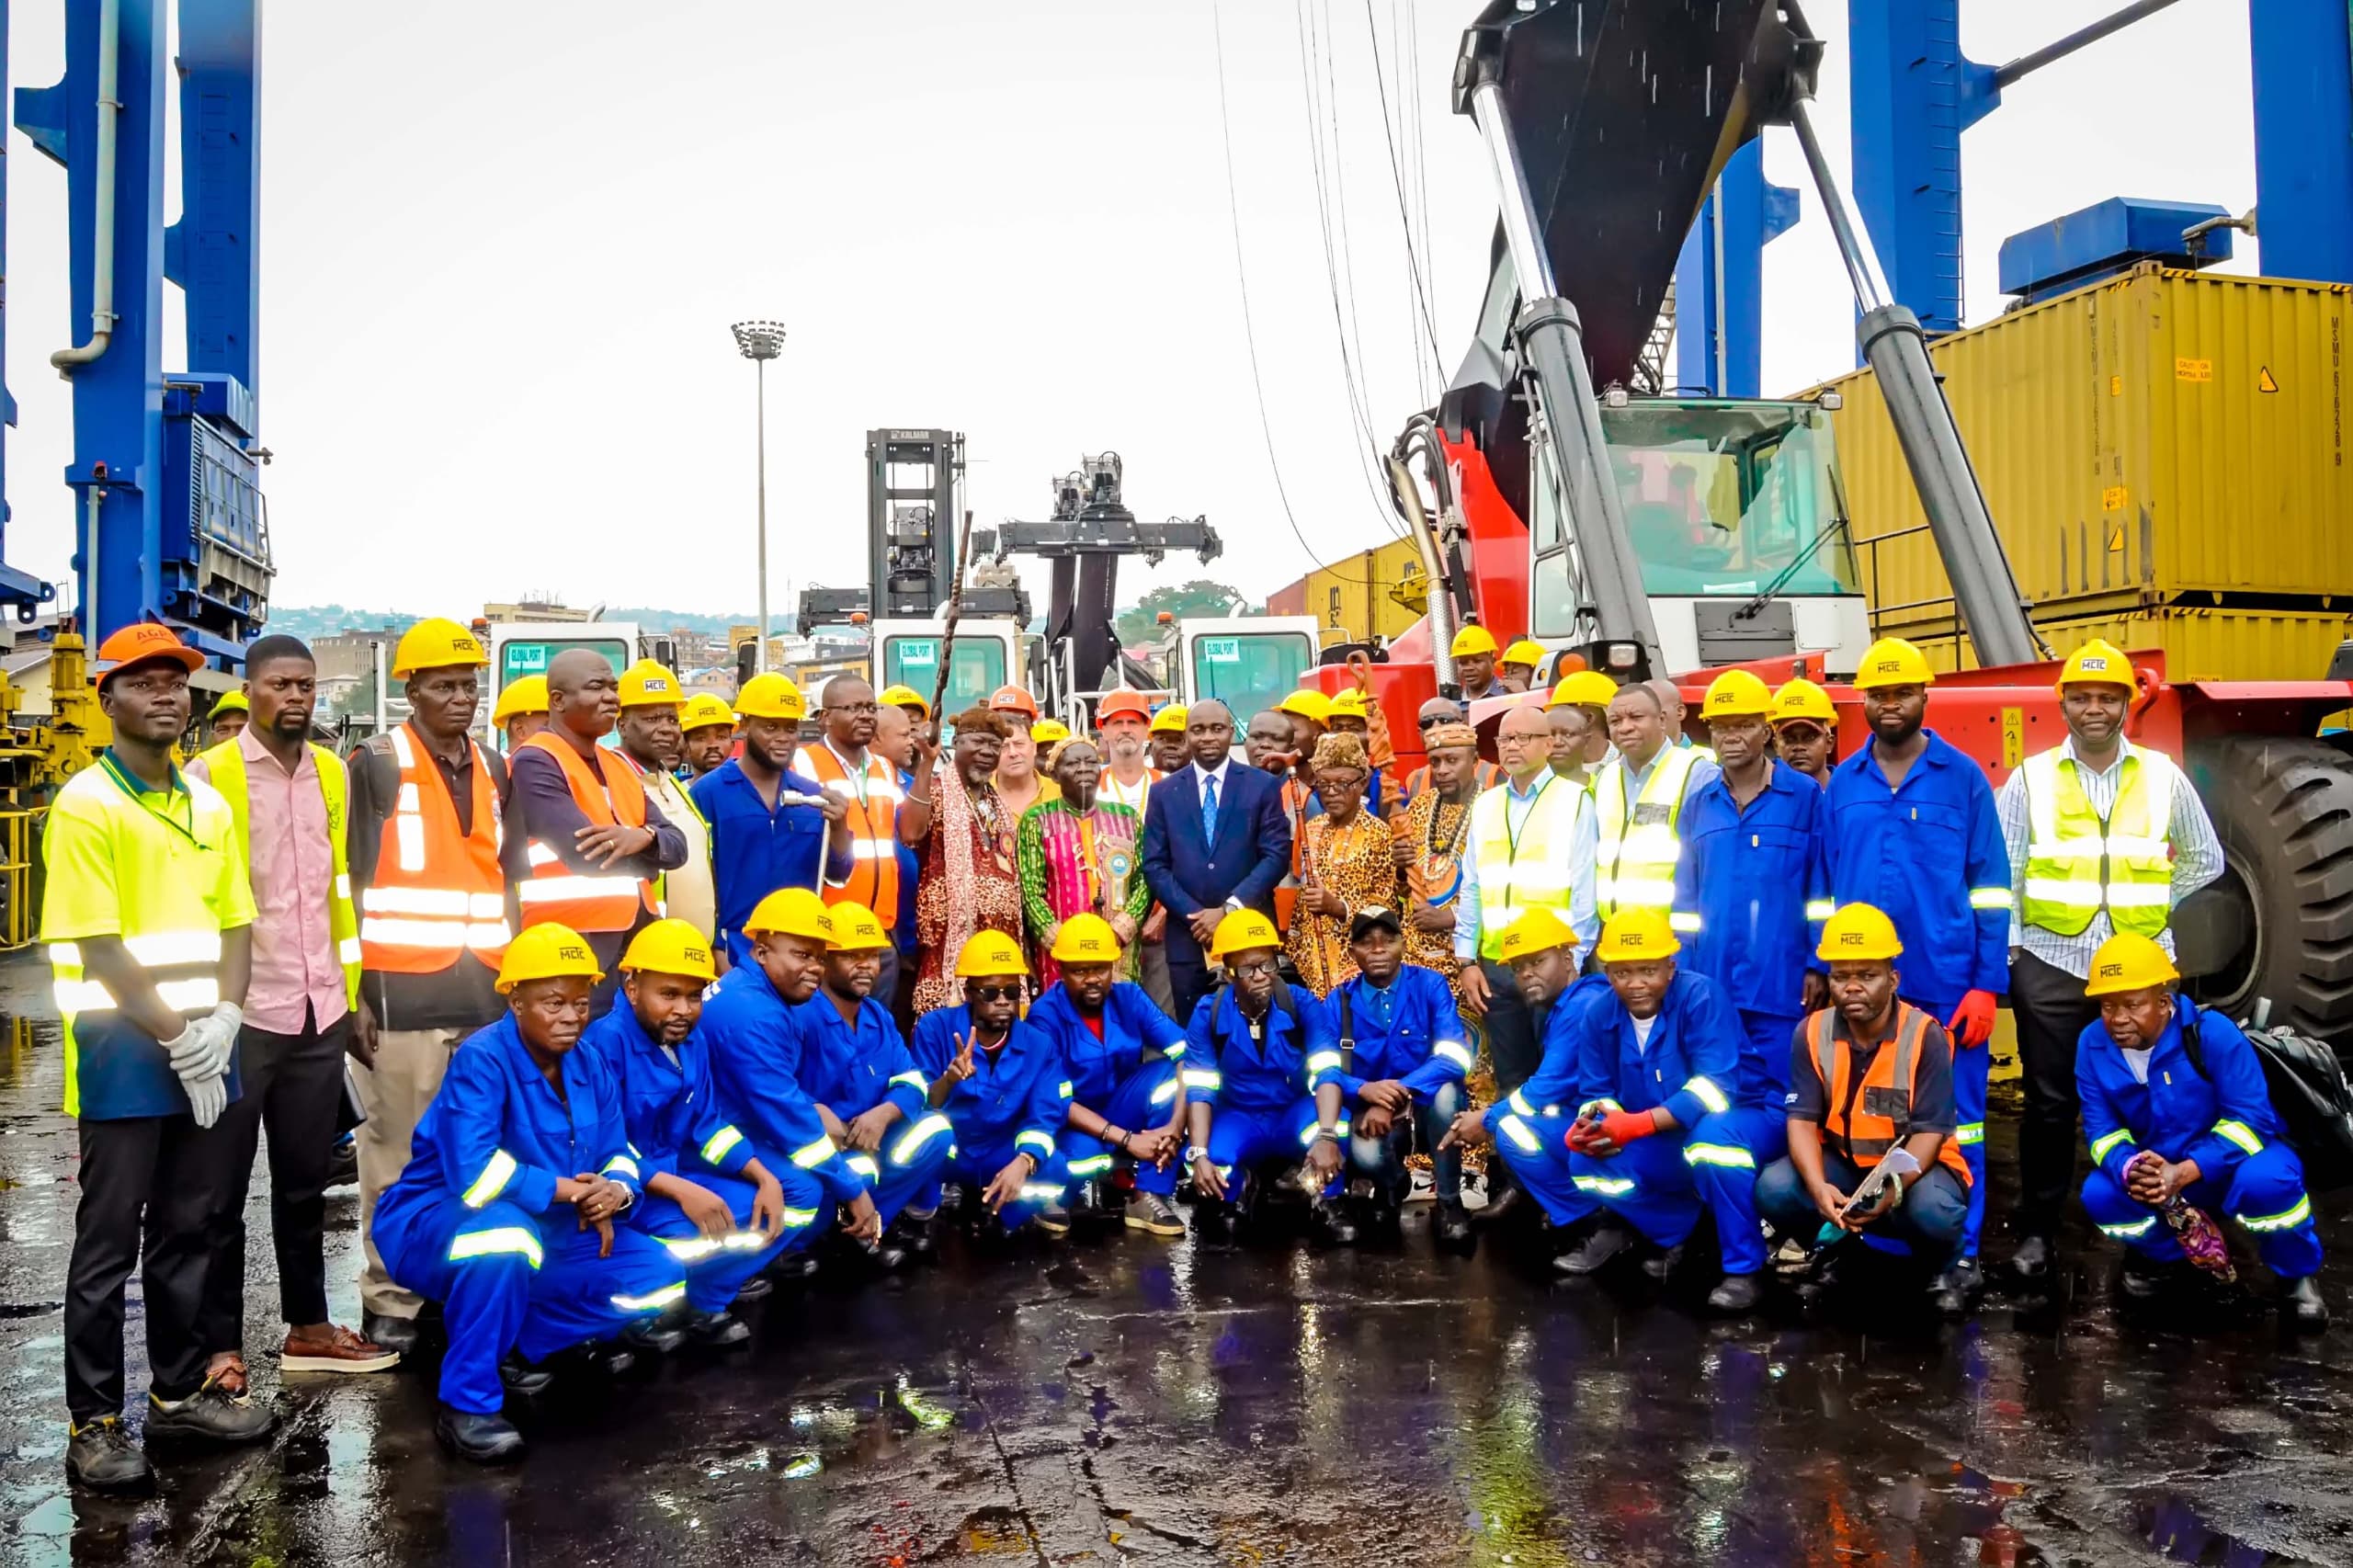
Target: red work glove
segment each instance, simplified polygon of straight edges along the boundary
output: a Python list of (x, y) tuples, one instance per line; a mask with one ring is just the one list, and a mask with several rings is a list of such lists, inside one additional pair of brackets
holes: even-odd
[(1600, 1119), (1597, 1128), (1605, 1138), (1621, 1147), (1656, 1131), (1657, 1125), (1652, 1111), (1634, 1111), (1618, 1110), (1608, 1113)]
[(1598, 1123), (1577, 1119), (1573, 1122), (1564, 1136), (1564, 1142), (1573, 1153), (1590, 1153), (1593, 1145), (1601, 1140), (1602, 1132)]
[(1958, 1045), (1968, 1048), (1983, 1047), (1989, 1040), (1995, 1021), (1997, 1003), (1993, 994), (1983, 989), (1972, 989), (1964, 995), (1946, 1027)]

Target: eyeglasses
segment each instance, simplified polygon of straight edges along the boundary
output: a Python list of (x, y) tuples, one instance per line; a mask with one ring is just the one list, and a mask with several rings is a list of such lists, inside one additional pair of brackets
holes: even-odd
[(879, 712), (878, 704), (872, 701), (842, 705), (828, 705), (821, 708), (820, 711), (847, 713), (855, 716), (876, 716)]
[(969, 985), (967, 989), (968, 1000), (977, 1002), (1001, 1002), (1019, 999), (1023, 993), (1023, 987), (1017, 983), (999, 985)]
[(1256, 978), (1276, 973), (1278, 966), (1275, 960), (1264, 960), (1229, 965), (1230, 972), (1237, 978)]

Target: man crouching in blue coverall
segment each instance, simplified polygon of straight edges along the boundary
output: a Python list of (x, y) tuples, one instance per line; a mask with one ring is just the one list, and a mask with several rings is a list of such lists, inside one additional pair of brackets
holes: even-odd
[(740, 1298), (757, 1299), (772, 1288), (758, 1273), (785, 1251), (805, 1246), (815, 1234), (824, 1190), (818, 1179), (749, 1141), (722, 1108), (712, 1083), (709, 1043), (699, 1028), (705, 987), (717, 979), (710, 941), (687, 921), (665, 918), (638, 932), (620, 961), (624, 1001), (586, 1029), (580, 1050), (598, 1056), (621, 1087), (627, 1133), (644, 1180), (645, 1198), (637, 1221), (688, 1268), (688, 1332), (706, 1345), (729, 1347), (749, 1341), (750, 1330), (728, 1310)]
[(1209, 1202), (1199, 1233), (1211, 1244), (1230, 1244), (1254, 1187), (1304, 1158), (1316, 1237), (1326, 1244), (1352, 1244), (1358, 1233), (1340, 1207), (1344, 1145), (1350, 1132), (1340, 1079), (1343, 1059), (1325, 1008), (1310, 992), (1284, 984), (1276, 971), (1282, 941), (1270, 920), (1254, 909), (1226, 914), (1214, 933), (1210, 955), (1231, 977), (1196, 1005), (1183, 1072), (1191, 1131), (1188, 1160), (1196, 1191)]
[(918, 1020), (912, 1050), (914, 1060), (930, 1077), (926, 1103), (952, 1127), (953, 1142), (940, 1178), (979, 1188), (979, 1211), (967, 1210), (976, 1233), (995, 1227), (997, 1238), (1033, 1222), (1050, 1236), (1066, 1234), (1069, 1225), (1061, 1182), (1051, 1169), (1073, 1089), (1054, 1038), (1018, 1017), (1028, 973), (1018, 941), (1000, 932), (983, 930), (966, 941), (954, 968), (966, 997), (964, 1006), (937, 1008)]
[(629, 1223), (641, 1180), (626, 1135), (620, 1085), (597, 1055), (574, 1051), (588, 1021), (592, 992), (602, 976), (586, 940), (563, 926), (544, 923), (517, 935), (505, 953), (495, 987), (508, 998), (509, 1015), (469, 1038), (453, 1055), (442, 1085), (417, 1127), (411, 1162), (377, 1207), (371, 1233), (392, 1275), (407, 1287), (443, 1303), (449, 1345), (440, 1368), (437, 1437), (455, 1455), (484, 1464), (517, 1458), (525, 1443), (501, 1413), (509, 1378), (519, 1390), (545, 1385), (546, 1376), (527, 1364), (652, 1319), (686, 1298), (684, 1268), (654, 1240)]

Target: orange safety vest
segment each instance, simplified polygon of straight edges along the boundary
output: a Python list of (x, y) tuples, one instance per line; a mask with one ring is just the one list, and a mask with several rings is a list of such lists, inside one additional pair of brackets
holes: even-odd
[[(1823, 1135), (1860, 1169), (1868, 1170), (1911, 1135), (1911, 1108), (1928, 1017), (1910, 1006), (1898, 1002), (1894, 1042), (1877, 1051), (1859, 1085), (1851, 1082), (1853, 1052), (1836, 1038), (1835, 1009), (1825, 1008), (1813, 1014), (1807, 1022), (1808, 1039), (1827, 1096)], [(1938, 1161), (1967, 1187), (1972, 1176), (1956, 1138), (1947, 1136), (1938, 1152)]]
[[(531, 876), (517, 888), (522, 927), (555, 921), (581, 933), (625, 931), (634, 924), (641, 907), (657, 916), (661, 911), (650, 881), (631, 875), (583, 873), (571, 869), (555, 849), (535, 840), (528, 846)], [(559, 761), (576, 806), (593, 825), (643, 827), (646, 821), (646, 801), (641, 781), (629, 766), (605, 767), (601, 779), (576, 751), (551, 733), (541, 731), (524, 743), (524, 748), (537, 748)]]
[(500, 852), (503, 835), (499, 801), (479, 746), (474, 744), (471, 833), (461, 832), (445, 778), (422, 738), (405, 722), (388, 736), (400, 774), (400, 785), (369, 881), (358, 897), (361, 966), (365, 971), (412, 975), (434, 974), (450, 969), (467, 956), (495, 970), (510, 938)]
[(897, 919), (899, 873), (895, 818), (902, 795), (893, 768), (870, 754), (867, 763), (863, 795), (830, 746), (821, 744), (802, 747), (799, 758), (805, 759), (801, 770), (846, 801), (855, 864), (845, 883), (824, 887), (822, 896), (828, 904), (850, 900), (867, 906), (887, 930)]

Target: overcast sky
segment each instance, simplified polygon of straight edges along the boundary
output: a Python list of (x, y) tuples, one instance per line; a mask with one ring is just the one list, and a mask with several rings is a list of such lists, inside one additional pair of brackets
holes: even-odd
[[(1280, 0), (898, 0), (894, 3), (412, 0), (383, 7), (281, 0), (266, 11), (261, 402), (279, 599), (460, 614), (524, 593), (727, 612), (753, 603), (754, 372), (732, 347), (731, 320), (772, 315), (792, 334), (768, 377), (772, 608), (780, 617), (790, 585), (863, 580), (863, 431), (882, 425), (945, 426), (969, 434), (971, 503), (982, 520), (1046, 515), (1050, 477), (1105, 447), (1125, 455), (1129, 504), (1143, 517), (1206, 513), (1228, 543), (1213, 574), (1262, 597), (1309, 568), (1391, 537), (1370, 484), (1360, 421), (1382, 449), (1461, 355), (1482, 285), (1495, 201), (1474, 132), (1444, 101), (1453, 48), (1473, 0), (1370, 0), (1386, 78), (1375, 71), (1364, 4), (1311, 0), (1315, 68), (1303, 68), (1300, 5)], [(1965, 142), (1970, 318), (1998, 312), (1994, 254), (2004, 235), (2118, 193), (2253, 206), (2245, 0), (2191, 0), (2028, 82)], [(69, 561), (70, 400), (46, 356), (83, 332), (67, 315), (63, 175), (12, 132), (6, 373), (22, 412), (6, 447), (11, 562), (58, 578)], [(1799, 228), (1768, 249), (1766, 391), (1790, 391), (1851, 365), (1850, 301), (1812, 190)], [(2113, 8), (2117, 0), (1970, 0), (1962, 40), (1973, 57), (1998, 63)], [(1380, 97), (1386, 85), (1440, 343), (1420, 343)], [(52, 82), (63, 60), (59, 5), (11, 6), (15, 84)], [(1275, 461), (1299, 531), (1286, 522), (1252, 384), (1221, 123), (1220, 16), (1239, 233)], [(1843, 164), (1847, 91), (1843, 6), (1813, 7), (1832, 38), (1819, 114)], [(1345, 370), (1318, 208), (1318, 123), (1353, 376)], [(1188, 558), (1123, 574), (1121, 598), (1198, 573)], [(1768, 174), (1803, 185), (1795, 142), (1770, 132)], [(176, 308), (165, 367), (181, 365)]]

